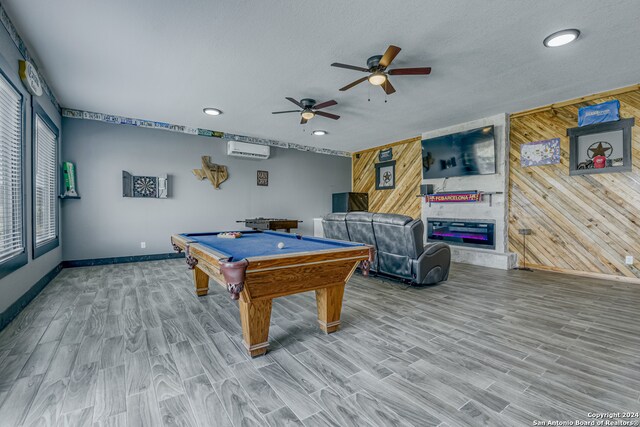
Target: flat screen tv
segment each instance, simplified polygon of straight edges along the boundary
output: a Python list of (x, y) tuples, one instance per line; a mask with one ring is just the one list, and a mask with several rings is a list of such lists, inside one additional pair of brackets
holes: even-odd
[(423, 179), (492, 174), (496, 173), (496, 164), (494, 130), (494, 126), (485, 127), (433, 138), (422, 140), (422, 151)]

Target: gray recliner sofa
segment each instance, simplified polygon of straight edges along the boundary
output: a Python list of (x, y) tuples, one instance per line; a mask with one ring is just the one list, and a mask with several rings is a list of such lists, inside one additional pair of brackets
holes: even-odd
[(442, 243), (431, 243), (425, 246), (423, 241), (424, 231), (424, 225), (421, 220), (402, 215), (392, 214), (361, 212), (333, 213), (326, 215), (323, 219), (324, 235), (329, 238), (358, 242), (373, 245), (376, 249), (376, 257), (371, 265), (371, 271), (409, 280), (417, 284), (433, 284), (448, 280), (451, 255), (449, 245)]

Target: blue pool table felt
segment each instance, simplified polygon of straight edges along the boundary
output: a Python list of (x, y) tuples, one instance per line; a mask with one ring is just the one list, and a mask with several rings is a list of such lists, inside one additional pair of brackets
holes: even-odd
[[(362, 246), (362, 244), (357, 243), (305, 236), (299, 239), (293, 234), (268, 231), (261, 232), (257, 231), (242, 232), (242, 237), (233, 239), (219, 238), (217, 233), (186, 233), (181, 235), (186, 237), (193, 243), (198, 243), (211, 248), (230, 258), (230, 261), (238, 261), (242, 259), (254, 257), (280, 255), (303, 252)], [(280, 250), (277, 246), (279, 242), (283, 242), (286, 246)]]

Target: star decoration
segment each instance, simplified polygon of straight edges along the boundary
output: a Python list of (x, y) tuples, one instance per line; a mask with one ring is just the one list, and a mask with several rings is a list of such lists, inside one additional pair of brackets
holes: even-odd
[(603, 147), (603, 143), (599, 142), (597, 147), (587, 149), (593, 153), (592, 157), (599, 156), (607, 156), (606, 153), (607, 151), (612, 150), (612, 147)]

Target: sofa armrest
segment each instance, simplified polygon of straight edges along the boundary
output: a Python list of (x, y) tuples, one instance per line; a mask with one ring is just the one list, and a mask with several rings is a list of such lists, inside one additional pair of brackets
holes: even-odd
[(446, 281), (448, 277), (451, 259), (451, 253), (449, 245), (437, 242), (426, 245), (424, 251), (417, 260), (414, 260), (414, 268), (415, 282), (418, 284), (434, 284), (442, 281)]
[(440, 242), (432, 242), (434, 243), (429, 243), (424, 246), (424, 250), (423, 253), (428, 254), (432, 254), (436, 252), (441, 249), (446, 248), (449, 252), (450, 254), (450, 247), (446, 243)]

